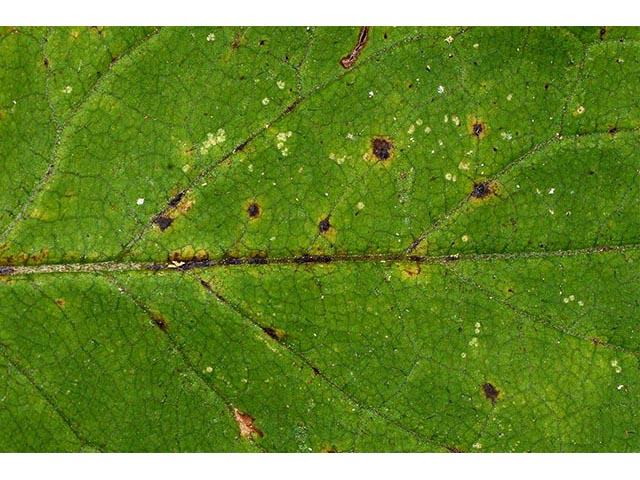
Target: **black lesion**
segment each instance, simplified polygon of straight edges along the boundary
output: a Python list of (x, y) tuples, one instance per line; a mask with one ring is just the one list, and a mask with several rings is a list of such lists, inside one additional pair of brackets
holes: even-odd
[(490, 400), (492, 404), (495, 404), (497, 400), (500, 393), (500, 392), (495, 386), (490, 383), (487, 382), (482, 385), (482, 388), (486, 399)]
[(372, 151), (374, 156), (378, 159), (383, 161), (389, 159), (391, 156), (393, 148), (393, 144), (388, 140), (381, 137), (377, 137), (372, 140)]
[(257, 203), (253, 202), (247, 207), (247, 212), (250, 218), (255, 218), (259, 216), (260, 214), (260, 207)]
[(159, 227), (161, 231), (165, 231), (173, 222), (173, 219), (165, 215), (160, 215), (154, 217), (153, 222), (154, 223)]
[(330, 217), (328, 215), (327, 217), (321, 220), (318, 225), (319, 232), (322, 234), (326, 233), (331, 227), (330, 221)]
[(470, 195), (475, 198), (484, 198), (491, 194), (493, 189), (492, 190), (492, 185), (490, 181), (485, 181), (481, 182), (476, 182)]

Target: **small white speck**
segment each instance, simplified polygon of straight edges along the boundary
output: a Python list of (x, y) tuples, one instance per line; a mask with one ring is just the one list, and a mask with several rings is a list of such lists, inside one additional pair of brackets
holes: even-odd
[(477, 49), (478, 47), (479, 49), (479, 44), (477, 43), (476, 42), (473, 46), (473, 48)]
[(207, 373), (209, 373), (213, 372), (213, 368), (211, 366), (207, 366), (206, 369), (205, 369)]
[(513, 94), (510, 94), (506, 97), (507, 101), (511, 101), (513, 98)]
[(437, 92), (440, 94), (443, 94), (445, 91), (445, 87), (441, 85), (440, 84), (437, 88)]
[(407, 133), (411, 135), (412, 134), (415, 132), (415, 126), (416, 125), (412, 124), (407, 131)]
[(617, 386), (617, 390), (621, 390), (625, 387), (623, 386), (625, 385), (621, 384)]
[(466, 352), (462, 352), (460, 355), (462, 359), (466, 358)]
[(451, 181), (453, 177), (451, 173), (446, 173), (445, 175), (445, 179), (449, 181)]
[(138, 198), (136, 202), (137, 205), (143, 205), (145, 200), (144, 198)]
[(265, 106), (269, 104), (270, 103), (270, 99), (267, 97), (266, 97), (262, 99), (262, 104)]
[(461, 238), (463, 242), (468, 242), (469, 238), (468, 235), (463, 235)]
[(417, 119), (415, 122), (416, 125), (421, 126), (423, 124), (423, 120), (421, 119)]
[(214, 33), (212, 32), (207, 35), (206, 40), (209, 42), (215, 41), (216, 37)]
[(473, 448), (477, 449), (481, 449), (482, 448), (482, 444), (479, 442), (477, 442), (473, 444)]
[(284, 89), (285, 85), (285, 82), (280, 80), (279, 82), (278, 80), (276, 84), (280, 90)]
[(374, 96), (374, 92), (373, 91), (369, 91), (368, 95), (370, 99), (371, 98)]
[(362, 202), (358, 202), (357, 204), (357, 208), (360, 210), (364, 209), (365, 208), (365, 204)]
[(468, 345), (472, 347), (478, 347), (479, 344), (478, 339), (477, 337), (473, 337), (469, 342), (469, 344)]
[(452, 36), (448, 36), (448, 37), (444, 39), (444, 41), (450, 44), (454, 41), (454, 38)]
[(432, 129), (428, 126), (427, 126), (424, 131), (428, 134), (431, 133)]
[(73, 88), (69, 85), (68, 85), (64, 87), (62, 91), (66, 94), (70, 94), (72, 92)]
[(579, 115), (584, 113), (585, 111), (585, 107), (581, 105), (579, 106), (578, 106), (575, 112), (575, 113)]
[(555, 188), (550, 188), (549, 192), (548, 193), (549, 195), (553, 195), (555, 192)]
[(459, 117), (454, 115), (454, 116), (451, 117), (452, 122), (457, 126), (459, 126), (461, 122), (460, 121)]

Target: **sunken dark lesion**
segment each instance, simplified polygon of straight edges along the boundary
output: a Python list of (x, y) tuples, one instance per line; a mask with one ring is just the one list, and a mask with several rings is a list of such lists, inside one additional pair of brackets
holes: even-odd
[(488, 127), (485, 121), (476, 117), (472, 117), (470, 121), (468, 126), (470, 134), (477, 139), (481, 139), (485, 137), (488, 131)]
[(482, 388), (485, 398), (489, 400), (494, 406), (500, 395), (500, 391), (492, 384), (487, 382), (482, 384)]
[(321, 220), (318, 224), (318, 229), (321, 234), (325, 234), (326, 233), (330, 230), (332, 226), (330, 222), (330, 216), (327, 216)]
[(371, 144), (371, 150), (373, 157), (379, 161), (388, 161), (393, 157), (394, 149), (393, 141), (388, 137), (381, 136), (377, 136), (372, 139)]
[(473, 188), (469, 195), (473, 198), (483, 199), (493, 195), (496, 193), (496, 187), (495, 183), (490, 180), (486, 180), (482, 181), (478, 181), (474, 182)]

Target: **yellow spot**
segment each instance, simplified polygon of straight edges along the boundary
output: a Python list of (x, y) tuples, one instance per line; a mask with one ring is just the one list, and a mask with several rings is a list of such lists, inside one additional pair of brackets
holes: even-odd
[(462, 160), (459, 164), (458, 168), (462, 170), (469, 170), (469, 163), (467, 162), (462, 162)]
[(478, 347), (479, 345), (478, 339), (477, 337), (473, 337), (469, 342), (469, 344), (468, 345), (472, 347)]
[(262, 99), (262, 104), (265, 106), (269, 104), (270, 103), (270, 99), (267, 97), (266, 97)]
[(68, 85), (63, 88), (62, 92), (66, 94), (70, 94), (72, 92), (73, 88), (69, 85)]
[(211, 373), (213, 372), (213, 368), (211, 366), (207, 366), (205, 370), (206, 370), (207, 373)]
[(409, 128), (407, 132), (409, 134), (413, 134), (415, 131), (415, 126), (413, 123)]
[(585, 107), (581, 105), (580, 106), (579, 105), (575, 111), (574, 110), (574, 115), (580, 115), (584, 113), (585, 111)]
[(285, 86), (285, 82), (280, 80), (281, 81), (277, 81), (277, 83), (276, 83), (279, 89), (283, 90)]
[(365, 204), (362, 202), (358, 202), (357, 204), (357, 208), (360, 210), (364, 209), (365, 208)]
[(207, 35), (206, 40), (209, 42), (215, 41), (216, 38), (214, 33), (212, 32)]
[(450, 44), (454, 41), (454, 38), (452, 36), (448, 36), (448, 37), (444, 39), (444, 41)]
[(463, 242), (468, 242), (469, 238), (468, 235), (463, 235), (461, 238)]

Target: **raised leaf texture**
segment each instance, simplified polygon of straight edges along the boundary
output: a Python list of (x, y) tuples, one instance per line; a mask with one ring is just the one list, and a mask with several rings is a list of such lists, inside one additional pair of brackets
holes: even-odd
[(0, 450), (16, 451), (639, 451), (639, 364), (640, 126), (639, 29), (589, 28), (112, 28), (93, 28), (5, 28), (0, 35), (0, 360), (3, 379), (0, 395)]

